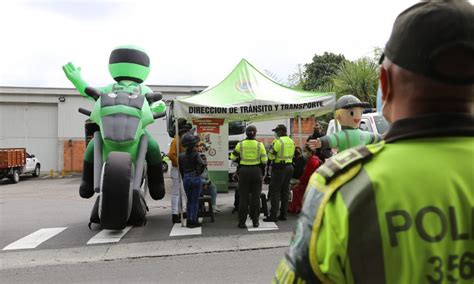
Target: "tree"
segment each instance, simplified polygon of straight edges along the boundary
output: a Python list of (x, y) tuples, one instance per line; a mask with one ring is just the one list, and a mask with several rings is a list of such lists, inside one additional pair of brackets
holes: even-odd
[(298, 64), (297, 67), (297, 71), (293, 74), (289, 75), (288, 80), (289, 86), (295, 89), (302, 90), (305, 83), (304, 72), (304, 66), (303, 68), (301, 64)]
[(336, 74), (332, 76), (335, 92), (339, 95), (351, 94), (354, 95), (360, 99), (369, 103), (375, 108), (376, 102), (376, 97), (379, 79), (378, 78), (378, 66), (372, 59), (364, 57), (353, 62), (345, 61)]
[(378, 64), (382, 54), (383, 54), (384, 51), (383, 48), (379, 47), (374, 47), (373, 52), (372, 50), (373, 55), (373, 59), (374, 63)]
[(313, 62), (305, 65), (303, 89), (310, 91), (328, 91), (332, 90), (333, 86), (332, 76), (337, 73), (342, 63), (346, 61), (345, 57), (341, 54), (337, 55), (333, 53), (325, 52), (322, 56), (316, 55), (313, 58)]

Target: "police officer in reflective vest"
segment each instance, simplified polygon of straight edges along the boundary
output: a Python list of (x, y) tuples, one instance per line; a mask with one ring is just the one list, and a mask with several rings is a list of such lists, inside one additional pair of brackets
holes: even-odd
[[(293, 172), (292, 160), (294, 155), (295, 148), (295, 144), (293, 140), (287, 136), (287, 129), (285, 125), (279, 124), (275, 129), (271, 129), (276, 133), (277, 138), (273, 140), (271, 147), (268, 154), (269, 158), (272, 162), (272, 176), (269, 187), (269, 193), (271, 204), (270, 215), (262, 221), (269, 222), (276, 222), (279, 220), (286, 220), (289, 197), (289, 185)], [(278, 212), (280, 212), (278, 218), (277, 217)]]
[(307, 188), (302, 212), (295, 228), (289, 250), (277, 269), (274, 282), (285, 283), (474, 283), (474, 66), (474, 6), (465, 0), (421, 1), (401, 13), (396, 19), (390, 38), (385, 47), (380, 70), (382, 113), (392, 126), (381, 143), (348, 149), (329, 160), (313, 174)]
[(239, 209), (239, 219), (238, 228), (246, 228), (246, 221), (249, 209), (249, 196), (250, 198), (250, 216), (253, 223), (253, 227), (259, 227), (260, 203), (260, 196), (262, 189), (262, 179), (267, 161), (267, 156), (265, 148), (263, 144), (255, 139), (257, 131), (256, 127), (251, 125), (246, 128), (246, 134), (247, 138), (239, 142), (234, 150), (231, 154), (231, 159), (234, 161), (239, 161), (239, 165), (238, 169), (239, 179), (238, 189), (240, 194)]

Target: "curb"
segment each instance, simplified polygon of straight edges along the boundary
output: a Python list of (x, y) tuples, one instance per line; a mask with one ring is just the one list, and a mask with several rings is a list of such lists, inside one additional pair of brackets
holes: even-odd
[(201, 237), (185, 239), (176, 239), (161, 241), (100, 245), (95, 245), (84, 247), (57, 249), (18, 251), (6, 252), (0, 254), (1, 270), (54, 265), (58, 265), (104, 261), (174, 256), (200, 254), (265, 249), (288, 247), (292, 232), (282, 232), (284, 233), (264, 234), (254, 234), (218, 237)]

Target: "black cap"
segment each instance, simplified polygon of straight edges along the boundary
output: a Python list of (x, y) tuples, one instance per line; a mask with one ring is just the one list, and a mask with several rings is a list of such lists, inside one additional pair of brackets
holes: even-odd
[(452, 48), (458, 48), (464, 51), (469, 56), (474, 57), (474, 6), (465, 0), (434, 0), (419, 2), (402, 12), (395, 21), (390, 38), (385, 47), (384, 54), (382, 55), (381, 62), (385, 56), (397, 65), (412, 72), (420, 74), (438, 81), (454, 84), (469, 84), (474, 83), (474, 76), (471, 74), (463, 77), (447, 75), (441, 70), (437, 70), (435, 65), (439, 56), (442, 52)]
[(281, 124), (280, 124), (275, 128), (271, 130), (275, 132), (277, 131), (281, 131), (286, 133), (287, 131), (287, 127), (285, 125)]
[(246, 127), (246, 133), (253, 133), (254, 136), (257, 132), (257, 128), (254, 125), (250, 125)]
[(353, 95), (344, 95), (339, 98), (336, 103), (336, 110), (341, 109), (347, 109), (356, 107), (360, 107), (365, 108), (370, 107), (370, 104), (366, 102), (361, 102), (358, 98)]

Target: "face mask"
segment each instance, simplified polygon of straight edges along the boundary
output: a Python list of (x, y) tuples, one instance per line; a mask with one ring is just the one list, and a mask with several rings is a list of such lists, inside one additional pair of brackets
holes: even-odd
[(385, 117), (383, 113), (386, 105), (386, 101), (383, 101), (382, 98), (382, 94), (381, 85), (379, 81), (379, 88), (378, 86), (377, 96), (376, 105), (377, 111), (381, 116)]
[(378, 91), (377, 89), (376, 104), (376, 108), (377, 112), (381, 115), (383, 115), (382, 96), (381, 84), (379, 80)]

